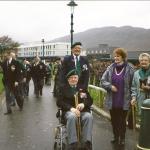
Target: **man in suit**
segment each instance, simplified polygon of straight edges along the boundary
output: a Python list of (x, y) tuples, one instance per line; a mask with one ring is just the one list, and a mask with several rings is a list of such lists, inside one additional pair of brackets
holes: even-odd
[(23, 91), (25, 96), (28, 96), (29, 94), (29, 83), (31, 79), (31, 66), (29, 62), (25, 59), (23, 60), (23, 64), (25, 71), (25, 76), (24, 74), (25, 79), (24, 77), (23, 87)]
[(1, 64), (1, 65), (3, 72), (3, 78), (2, 80), (4, 85), (6, 96), (6, 102), (7, 112), (3, 114), (11, 114), (12, 112), (11, 107), (12, 95), (14, 96), (16, 100), (20, 110), (22, 110), (23, 106), (23, 99), (21, 99), (18, 97), (18, 93), (15, 91), (19, 91), (16, 89), (19, 89), (19, 85), (21, 81), (21, 69), (18, 63), (14, 58), (13, 60), (13, 53), (9, 52), (8, 51), (6, 60), (4, 60)]
[[(19, 87), (18, 85), (17, 87), (14, 92), (15, 92), (16, 98), (20, 100), (18, 101), (24, 101), (25, 95), (24, 94), (23, 85), (25, 81), (26, 77), (26, 71), (24, 66), (22, 62), (18, 59), (17, 58), (16, 54), (13, 52), (11, 52), (11, 54), (12, 60), (13, 58), (16, 62), (18, 67), (18, 69), (20, 72), (19, 71), (20, 77)], [(11, 106), (15, 106), (15, 96), (12, 100), (12, 102)]]
[[(69, 147), (68, 145), (68, 150), (77, 150), (78, 140), (78, 131), (80, 130), (81, 135), (82, 139), (83, 145), (84, 150), (91, 150), (92, 148), (92, 142), (91, 144), (92, 136), (93, 117), (92, 114), (90, 112), (90, 106), (92, 105), (93, 101), (90, 95), (87, 90), (83, 92), (84, 91), (80, 91), (77, 87), (78, 79), (79, 79), (78, 74), (76, 69), (72, 69), (74, 70), (69, 71), (66, 76), (67, 83), (60, 89), (59, 95), (57, 101), (57, 103), (58, 107), (62, 108), (63, 113), (65, 118), (67, 122), (66, 126), (67, 128), (68, 139)], [(80, 121), (76, 127), (77, 120)], [(75, 96), (76, 94), (76, 98)]]
[(67, 82), (65, 79), (65, 77), (67, 73), (68, 72), (73, 69), (76, 69), (78, 73), (79, 77), (78, 85), (77, 85), (80, 90), (82, 91), (87, 90), (88, 86), (89, 76), (89, 65), (88, 60), (84, 57), (79, 54), (81, 54), (82, 44), (79, 42), (74, 43), (71, 47), (71, 51), (73, 53), (69, 56), (65, 56), (63, 61), (62, 64), (62, 73), (63, 71), (62, 79), (60, 80)]
[(40, 98), (38, 97), (43, 95), (42, 94), (44, 83), (44, 78), (46, 74), (46, 68), (45, 64), (41, 61), (39, 57), (37, 57), (39, 56), (35, 57), (34, 62), (31, 66), (31, 75), (33, 80), (34, 86), (34, 91), (37, 98)]

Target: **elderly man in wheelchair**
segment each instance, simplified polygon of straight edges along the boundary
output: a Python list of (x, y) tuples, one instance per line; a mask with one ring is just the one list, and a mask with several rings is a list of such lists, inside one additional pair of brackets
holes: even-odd
[(77, 86), (78, 80), (79, 78), (75, 69), (74, 69), (70, 71), (66, 76), (68, 82), (60, 91), (59, 96), (57, 100), (57, 106), (61, 108), (63, 112), (65, 120), (66, 120), (67, 138), (68, 144), (67, 149), (70, 150), (77, 150), (82, 147), (82, 149), (87, 150), (92, 150), (92, 137), (93, 117), (91, 111), (90, 113), (90, 108), (93, 102), (93, 101), (88, 91), (82, 91), (78, 90)]

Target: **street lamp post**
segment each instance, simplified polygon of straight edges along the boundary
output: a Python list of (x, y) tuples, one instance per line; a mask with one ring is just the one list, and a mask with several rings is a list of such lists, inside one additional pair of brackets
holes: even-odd
[(0, 42), (0, 57), (2, 60), (2, 52), (3, 48), (2, 50), (2, 44)]
[(70, 29), (71, 37), (71, 47), (73, 44), (73, 31), (74, 33), (73, 26), (73, 17), (74, 11), (74, 7), (78, 5), (73, 1), (75, 0), (72, 0), (69, 2), (70, 3), (66, 5), (70, 6), (71, 10), (71, 31)]
[(42, 49), (43, 47), (43, 63), (45, 61), (44, 58), (44, 48), (45, 50), (44, 42), (45, 42), (43, 38), (41, 42), (43, 43)]

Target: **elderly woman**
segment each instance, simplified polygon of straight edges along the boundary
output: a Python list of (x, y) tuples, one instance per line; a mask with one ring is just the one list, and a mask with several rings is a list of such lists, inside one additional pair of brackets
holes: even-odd
[(143, 100), (148, 99), (146, 98), (150, 98), (150, 55), (147, 53), (142, 53), (139, 55), (140, 69), (137, 70), (134, 75), (132, 83), (132, 98), (131, 103), (133, 106), (136, 102), (137, 101), (139, 114), (141, 114), (141, 107)]
[(111, 141), (111, 143), (122, 145), (126, 144), (125, 143), (126, 122), (126, 118), (130, 103), (131, 99), (131, 94), (130, 96), (131, 90), (131, 85), (134, 72), (133, 66), (126, 61), (127, 55), (127, 54), (124, 49), (120, 48), (116, 48), (113, 53), (114, 59), (114, 63), (113, 63), (109, 66), (108, 67), (102, 76), (101, 80), (101, 84), (103, 88), (107, 90), (107, 94), (106, 105), (110, 112), (112, 128), (113, 130), (114, 137)]

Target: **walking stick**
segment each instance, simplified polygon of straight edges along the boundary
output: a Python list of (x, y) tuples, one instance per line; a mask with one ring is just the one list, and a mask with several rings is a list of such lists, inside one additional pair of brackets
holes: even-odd
[(135, 131), (136, 124), (135, 117), (135, 112), (134, 105), (131, 106), (132, 108), (131, 107), (132, 111), (132, 115), (133, 127), (133, 131)]
[[(81, 136), (81, 126), (80, 117), (78, 117), (77, 120), (76, 126), (77, 134), (78, 142), (80, 142)], [(77, 107), (78, 103), (78, 92), (76, 92), (75, 96), (74, 94), (75, 100), (75, 107)]]
[[(132, 114), (133, 128), (133, 132), (135, 140), (135, 143), (137, 143), (138, 139), (138, 137), (136, 133), (136, 119), (135, 110), (135, 106), (134, 105), (130, 106), (133, 108), (131, 108), (132, 110)], [(137, 146), (135, 149), (137, 150)]]

